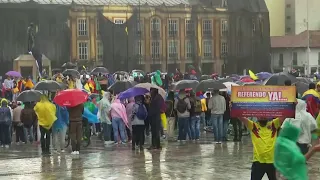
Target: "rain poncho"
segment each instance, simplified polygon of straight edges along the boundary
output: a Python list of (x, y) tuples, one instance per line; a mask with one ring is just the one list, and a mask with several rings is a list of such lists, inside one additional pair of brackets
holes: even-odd
[(53, 127), (53, 131), (58, 131), (62, 129), (68, 125), (69, 123), (69, 113), (67, 108), (66, 107), (62, 107), (58, 105), (56, 105), (56, 114), (57, 120), (54, 122)]
[(91, 113), (96, 115), (98, 111), (98, 109), (93, 102), (87, 101), (88, 102), (84, 103), (84, 107), (88, 109)]
[(84, 110), (82, 117), (86, 118), (87, 119), (89, 123), (99, 123), (99, 121), (97, 117), (98, 116), (90, 112), (90, 110), (87, 110), (89, 109), (85, 107)]
[(100, 117), (99, 117), (101, 122), (104, 123), (111, 124), (110, 116), (111, 104), (109, 100), (111, 95), (110, 92), (106, 92), (103, 94), (103, 98), (99, 101), (99, 111)]
[(39, 125), (46, 129), (50, 129), (55, 121), (57, 120), (56, 113), (56, 107), (53, 103), (49, 102), (48, 98), (46, 96), (42, 95), (40, 98), (40, 102), (37, 103), (34, 108), (36, 114), (38, 118), (38, 121)]
[(163, 82), (162, 84), (161, 75), (161, 73), (158, 69), (153, 76), (151, 78), (152, 84), (154, 84), (158, 86), (162, 86)]
[(299, 148), (296, 144), (296, 142), (298, 139), (300, 132), (300, 130), (295, 126), (290, 123), (286, 123), (280, 133), (276, 141), (274, 157), (274, 165), (276, 168), (286, 179), (291, 180), (306, 180), (308, 179), (307, 170), (306, 160), (304, 156), (301, 152)]
[(318, 104), (320, 102), (320, 98), (319, 94), (316, 90), (312, 89), (311, 89), (307, 90), (307, 91), (303, 93), (302, 98), (302, 99), (306, 101), (307, 105), (307, 110), (313, 117), (317, 117), (319, 111)]
[(297, 103), (298, 102), (296, 106), (295, 118), (288, 118), (284, 121), (283, 126), (287, 123), (289, 123), (297, 127), (300, 131), (299, 137), (297, 141), (298, 143), (305, 144), (309, 144), (311, 143), (311, 139), (312, 137), (311, 132), (317, 129), (317, 125), (315, 120), (310, 113), (309, 114), (306, 110), (307, 105), (306, 104), (303, 100), (297, 99)]
[(101, 89), (100, 82), (96, 79), (98, 78), (94, 78), (94, 82), (96, 87), (95, 89), (96, 91), (100, 91)]

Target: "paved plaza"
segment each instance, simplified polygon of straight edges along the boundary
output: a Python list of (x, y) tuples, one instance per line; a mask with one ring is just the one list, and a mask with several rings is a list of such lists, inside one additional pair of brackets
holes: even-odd
[[(0, 148), (0, 179), (13, 179), (34, 180), (41, 179), (45, 180), (66, 179), (93, 179), (97, 180), (101, 179), (114, 180), (118, 179), (123, 180), (151, 180), (179, 179), (183, 180), (187, 179), (198, 180), (245, 180), (250, 179), (250, 171), (252, 155), (252, 146), (249, 138), (247, 136), (242, 143), (227, 142), (220, 145), (214, 144), (212, 138), (206, 137), (197, 142), (188, 142), (184, 143), (174, 142), (163, 142), (163, 149), (160, 151), (156, 150), (152, 151), (144, 150), (143, 152), (131, 150), (131, 145), (116, 145), (109, 147), (104, 147), (101, 141), (94, 140), (88, 148), (83, 148), (80, 155), (71, 155), (69, 151), (59, 154), (55, 154), (43, 157), (39, 146), (35, 145), (13, 145), (8, 149)], [(316, 155), (309, 163), (309, 171), (310, 179), (315, 180), (320, 180), (320, 155)]]

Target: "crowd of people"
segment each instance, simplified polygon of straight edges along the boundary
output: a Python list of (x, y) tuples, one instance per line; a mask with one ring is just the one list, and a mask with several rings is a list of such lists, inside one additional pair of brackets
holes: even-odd
[[(82, 88), (91, 93), (97, 93), (98, 97), (90, 98), (86, 102), (73, 107), (66, 107), (60, 106), (52, 101), (52, 97), (42, 94), (39, 102), (15, 102), (14, 89), (19, 92), (33, 88), (34, 84), (31, 79), (13, 79), (9, 77), (4, 80), (2, 91), (3, 97), (0, 103), (0, 139), (2, 147), (9, 148), (11, 144), (32, 143), (40, 141), (42, 153), (46, 155), (52, 152), (61, 153), (65, 151), (65, 138), (68, 130), (71, 141), (71, 154), (79, 154), (81, 149), (81, 142), (83, 138), (83, 124), (89, 122), (83, 115), (87, 108), (100, 121), (92, 124), (93, 133), (100, 133), (106, 146), (117, 144), (131, 144), (132, 150), (144, 150), (146, 136), (151, 136), (150, 150), (161, 150), (161, 137), (170, 141), (198, 141), (203, 131), (212, 131), (216, 144), (228, 141), (228, 132), (229, 122), (233, 125), (234, 137), (233, 142), (241, 141), (243, 125), (249, 130), (253, 146), (253, 161), (251, 171), (251, 179), (260, 180), (266, 172), (270, 180), (276, 179), (276, 169), (287, 178), (298, 177), (288, 172), (292, 166), (303, 165), (316, 152), (320, 151), (320, 144), (311, 145), (313, 135), (318, 130), (320, 93), (320, 84), (309, 83), (309, 89), (301, 97), (297, 97), (296, 113), (295, 118), (230, 118), (230, 111), (231, 102), (230, 93), (214, 90), (205, 92), (182, 89), (178, 91), (167, 91), (167, 97), (159, 95), (159, 88), (168, 89), (167, 84), (157, 80), (161, 74), (155, 73), (154, 77), (150, 77), (149, 81), (158, 87), (151, 87), (149, 93), (124, 99), (119, 98), (120, 94), (110, 90), (102, 91), (96, 76), (80, 81)], [(77, 79), (70, 77), (64, 80), (59, 73), (54, 80), (66, 83), (69, 89), (77, 88)], [(297, 162), (290, 163), (284, 158), (283, 151), (297, 157), (305, 156)], [(178, 81), (185, 77), (179, 71), (171, 77), (171, 81)], [(287, 142), (294, 143), (295, 148), (286, 146)], [(293, 84), (287, 80), (284, 85), (289, 86)], [(178, 132), (177, 137), (175, 132), (175, 128)], [(50, 143), (51, 137), (54, 142)]]

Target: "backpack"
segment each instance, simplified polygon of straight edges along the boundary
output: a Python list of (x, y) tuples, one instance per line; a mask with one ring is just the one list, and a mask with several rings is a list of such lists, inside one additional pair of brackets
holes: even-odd
[(6, 107), (2, 107), (1, 109), (0, 107), (0, 124), (8, 124), (6, 125), (10, 124), (11, 118), (11, 114), (10, 109)]
[(201, 113), (202, 112), (202, 108), (201, 99), (197, 98), (195, 98), (194, 101), (194, 112), (197, 113)]
[(187, 103), (185, 101), (186, 97), (182, 99), (178, 98), (177, 107), (177, 111), (180, 113), (184, 113), (187, 109)]
[(139, 104), (138, 110), (137, 110), (136, 114), (137, 118), (141, 120), (145, 120), (147, 118), (148, 114), (146, 107), (142, 104)]

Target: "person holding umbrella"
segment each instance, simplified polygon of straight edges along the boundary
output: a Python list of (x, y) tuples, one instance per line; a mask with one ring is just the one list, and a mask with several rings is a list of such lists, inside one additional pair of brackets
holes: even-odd
[(38, 118), (38, 122), (40, 127), (41, 137), (41, 143), (42, 153), (45, 154), (50, 154), (50, 150), (49, 152), (50, 146), (51, 132), (51, 128), (53, 124), (57, 119), (56, 114), (56, 106), (48, 100), (48, 99), (45, 95), (41, 95), (40, 100), (40, 102), (39, 102), (35, 105), (34, 110)]
[(151, 131), (152, 135), (152, 144), (150, 148), (149, 148), (150, 150), (155, 149), (161, 149), (160, 142), (160, 138), (161, 120), (161, 109), (163, 101), (163, 99), (159, 93), (158, 94), (158, 89), (154, 88), (152, 88), (150, 89), (151, 99), (150, 107), (148, 113), (148, 114), (150, 118)]

